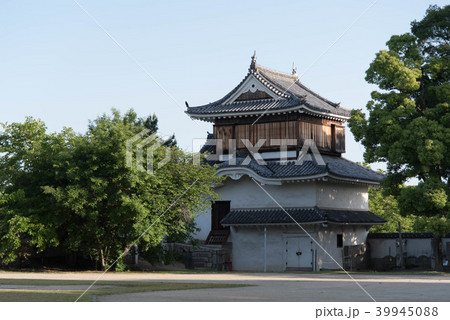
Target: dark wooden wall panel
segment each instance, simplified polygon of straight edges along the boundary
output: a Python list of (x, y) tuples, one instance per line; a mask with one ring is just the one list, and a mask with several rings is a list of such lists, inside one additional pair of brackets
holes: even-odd
[(222, 150), (228, 150), (229, 148), (229, 140), (234, 138), (233, 137), (233, 126), (214, 126), (214, 135), (215, 139), (219, 139), (222, 140)]
[(345, 127), (341, 126), (336, 126), (335, 129), (335, 151), (339, 153), (344, 153), (345, 151)]
[(229, 149), (229, 139), (236, 139), (236, 147), (239, 149), (246, 149), (242, 139), (248, 139), (254, 146), (260, 139), (266, 139), (261, 149), (279, 149), (280, 144), (269, 140), (274, 139), (296, 139), (299, 147), (301, 147), (306, 139), (313, 139), (317, 147), (321, 150), (340, 153), (345, 152), (345, 127), (340, 125), (341, 122), (311, 117), (302, 115), (300, 120), (265, 122), (258, 122), (253, 125), (250, 123), (237, 123), (234, 125), (215, 125), (214, 130), (215, 139), (222, 139), (222, 146), (225, 151)]

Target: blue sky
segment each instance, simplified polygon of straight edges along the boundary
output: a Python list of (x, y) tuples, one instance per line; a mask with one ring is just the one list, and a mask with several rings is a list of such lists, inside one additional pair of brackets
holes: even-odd
[[(192, 107), (219, 99), (240, 82), (247, 72), (251, 56), (256, 49), (259, 64), (280, 71), (289, 72), (294, 61), (301, 75), (306, 69), (373, 1), (183, 1), (78, 1), (133, 56), (183, 107), (186, 99)], [(159, 117), (161, 134), (175, 134), (181, 146), (189, 151), (192, 138), (202, 138), (213, 128), (210, 123), (190, 120), (179, 106), (172, 100), (71, 0), (45, 1), (16, 1), (2, 0), (0, 6), (0, 122), (23, 121), (27, 115), (42, 119), (51, 131), (57, 131), (66, 125), (81, 133), (86, 130), (89, 121), (115, 107), (124, 112), (132, 107), (142, 116), (154, 113)], [(343, 37), (302, 76), (301, 81), (319, 94), (348, 108), (363, 108), (375, 87), (364, 82), (364, 74), (376, 52), (383, 48), (391, 35), (408, 32), (412, 20), (422, 18), (430, 4), (446, 5), (446, 1), (417, 1), (379, 0)], [(346, 157), (354, 161), (362, 161), (363, 146), (357, 144), (347, 128), (347, 150)]]

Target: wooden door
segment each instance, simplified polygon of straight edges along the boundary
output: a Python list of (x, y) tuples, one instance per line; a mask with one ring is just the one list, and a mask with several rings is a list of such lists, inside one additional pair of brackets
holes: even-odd
[(312, 261), (313, 257), (312, 252), (312, 243), (311, 239), (307, 236), (299, 236), (297, 237), (289, 237), (285, 239), (286, 245), (286, 270), (297, 270), (312, 269)]
[(231, 201), (216, 201), (212, 203), (211, 216), (211, 230), (220, 230), (229, 229), (229, 227), (222, 227), (220, 223), (221, 220), (229, 213), (230, 209), (230, 205)]

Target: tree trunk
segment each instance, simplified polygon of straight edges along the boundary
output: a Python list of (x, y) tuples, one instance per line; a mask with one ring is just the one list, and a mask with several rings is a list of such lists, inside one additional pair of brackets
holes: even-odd
[(433, 243), (433, 255), (435, 258), (435, 266), (434, 270), (437, 271), (443, 271), (443, 264), (442, 245), (442, 237), (440, 236), (434, 236)]
[(104, 253), (103, 249), (100, 249), (99, 252), (99, 257), (102, 271), (103, 270), (104, 270), (106, 265), (105, 260)]
[(109, 248), (107, 247), (105, 247), (104, 252), (104, 263), (105, 263), (104, 267), (106, 267), (107, 263), (108, 265), (109, 259)]

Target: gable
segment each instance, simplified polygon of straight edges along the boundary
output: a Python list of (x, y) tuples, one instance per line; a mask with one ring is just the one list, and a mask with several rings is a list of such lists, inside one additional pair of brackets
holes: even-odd
[(269, 88), (263, 84), (257, 79), (253, 75), (249, 75), (248, 77), (234, 93), (234, 94), (229, 97), (223, 104), (229, 104), (238, 101), (258, 100), (267, 99), (274, 99), (278, 100), (283, 98), (274, 92)]
[(242, 101), (253, 100), (270, 99), (272, 98), (269, 94), (264, 91), (257, 90), (254, 92), (253, 93), (250, 89), (249, 91), (243, 93), (238, 97), (237, 97), (235, 101)]
[(315, 93), (300, 83), (297, 75), (294, 69), (293, 74), (282, 73), (259, 66), (256, 62), (256, 57), (253, 57), (250, 67), (247, 74), (240, 83), (219, 100), (204, 105), (191, 107), (187, 104), (188, 110), (185, 112), (195, 119), (213, 122), (221, 118), (252, 117), (264, 114), (270, 109), (271, 115), (299, 112), (326, 119), (332, 119), (341, 123), (349, 118), (350, 114), (349, 110), (341, 108), (339, 104), (333, 103)]

